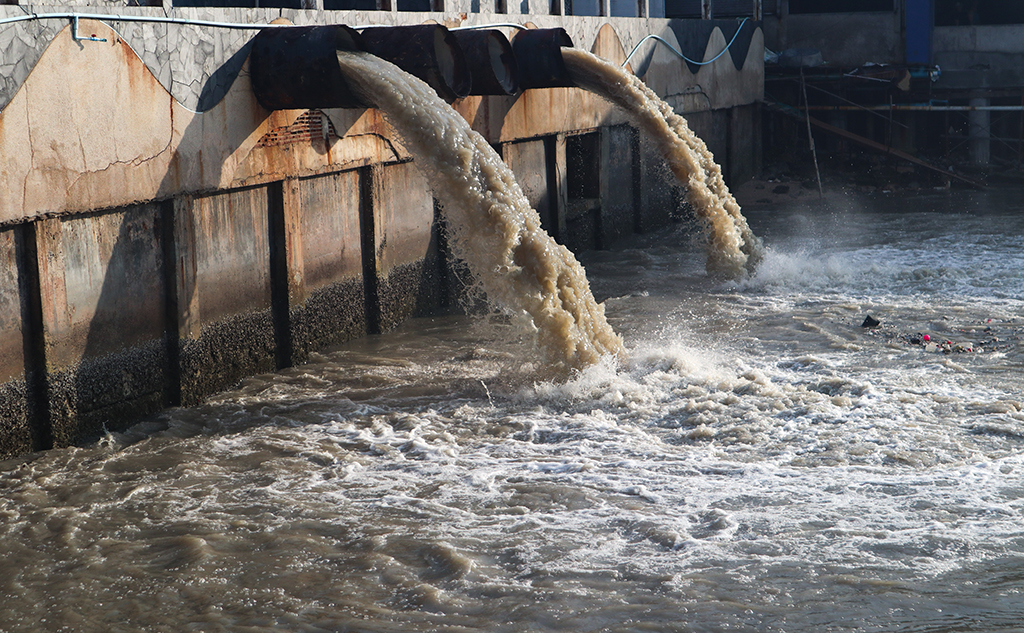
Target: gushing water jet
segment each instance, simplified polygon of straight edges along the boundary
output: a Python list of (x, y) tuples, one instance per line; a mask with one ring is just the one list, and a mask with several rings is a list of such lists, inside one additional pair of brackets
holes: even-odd
[(463, 117), (441, 100), (429, 86), (387, 62), (366, 53), (338, 51), (338, 63), (357, 94), (382, 112), (401, 137), (430, 183), (442, 207), (454, 254), (468, 265), (477, 285), (494, 305), (510, 313), (528, 317), (549, 370), (561, 375), (597, 363), (602, 356), (624, 354), (623, 342), (606, 321), (603, 304), (596, 303), (582, 267), (569, 250), (556, 242), (542, 229), (540, 217), (530, 205), (511, 172), (487, 142)]
[(720, 167), (702, 140), (691, 131), (685, 120), (635, 75), (588, 52), (564, 46), (561, 56), (568, 74), (576, 85), (601, 96), (623, 109), (655, 144), (679, 182), (687, 187), (687, 199), (707, 226), (709, 233), (709, 250), (706, 268), (712, 274), (736, 279), (752, 272), (763, 257), (763, 247), (759, 238), (750, 230), (738, 204), (725, 184)]
[[(478, 286), (493, 304), (510, 313), (528, 316), (550, 371), (563, 374), (598, 362), (602, 356), (623, 354), (623, 342), (607, 323), (603, 306), (594, 300), (583, 269), (571, 252), (544, 232), (539, 215), (531, 207), (510, 170), (482, 136), (445, 102), (470, 93), (470, 76), (460, 40), (475, 49), (486, 62), (478, 92), (513, 93), (520, 84), (514, 50), (547, 50), (546, 58), (558, 60), (560, 47), (572, 43), (562, 29), (522, 32), (513, 46), (491, 34), (457, 36), (438, 24), (413, 27), (374, 27), (356, 33), (347, 27), (310, 27), (303, 30), (279, 29), (259, 33), (254, 49), (254, 88), (265, 107), (375, 107), (382, 112), (417, 159), (415, 165), (425, 173), (443, 209), (453, 253), (468, 265)], [(557, 85), (568, 80), (564, 67), (549, 67), (531, 62), (525, 65), (528, 87)], [(328, 77), (336, 81), (338, 94), (323, 91), (318, 83)], [(330, 57), (343, 79), (324, 70)], [(286, 90), (297, 92), (285, 98), (278, 93)]]

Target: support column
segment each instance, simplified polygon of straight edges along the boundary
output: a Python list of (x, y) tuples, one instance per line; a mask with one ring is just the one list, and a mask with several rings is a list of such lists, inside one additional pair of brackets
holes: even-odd
[(25, 230), (33, 225), (27, 224), (0, 232), (0, 459), (35, 450), (50, 448), (46, 420), (32, 415), (32, 392), (29, 376), (34, 359), (39, 366), (43, 360), (29, 358), (41, 354), (32, 343), (30, 320), (34, 320), (30, 310), (31, 304), (29, 298), (32, 293), (38, 294), (38, 280), (29, 279), (27, 274), (30, 254), (34, 265), (34, 248), (27, 254)]
[(297, 206), (296, 180), (291, 179), (268, 185), (268, 198), (271, 295), (271, 310), (274, 332), (277, 370), (293, 366), (293, 344), (290, 319), (291, 308), (297, 303), (294, 293), (302, 291), (302, 258), (301, 235), (296, 225), (300, 216)]
[(61, 240), (61, 219), (50, 218), (37, 222), (36, 243), (40, 281), (41, 320), (45, 365), (43, 369), (47, 377), (46, 407), (48, 411), (52, 446), (63, 447), (71, 445), (78, 437), (74, 426), (76, 409), (72, 389), (67, 387), (68, 380), (59, 380), (66, 376), (68, 368), (77, 360), (61, 343), (70, 338), (71, 324), (66, 297), (64, 255)]
[(197, 266), (195, 250), (193, 207), (195, 203), (192, 196), (180, 196), (173, 200), (173, 232), (174, 258), (172, 268), (176, 273), (174, 278), (176, 299), (174, 321), (176, 325), (178, 340), (199, 339), (201, 327), (197, 281)]
[(282, 208), (285, 250), (285, 257), (287, 269), (287, 284), (289, 303), (293, 305), (302, 303), (306, 299), (305, 272), (303, 242), (303, 235), (301, 230), (302, 210), (302, 202), (299, 190), (299, 181), (295, 179), (288, 179), (282, 183)]
[[(991, 114), (989, 110), (969, 110), (968, 116), (969, 126), (968, 136), (971, 162), (977, 166), (987, 166), (990, 162), (991, 141), (990, 126)], [(973, 108), (986, 107), (990, 105), (989, 99), (980, 97), (970, 98), (969, 105)]]
[(633, 143), (634, 131), (627, 125), (601, 127), (601, 153), (599, 183), (600, 211), (601, 217), (599, 242), (602, 248), (608, 248), (616, 241), (633, 232), (635, 222), (633, 217), (634, 185)]

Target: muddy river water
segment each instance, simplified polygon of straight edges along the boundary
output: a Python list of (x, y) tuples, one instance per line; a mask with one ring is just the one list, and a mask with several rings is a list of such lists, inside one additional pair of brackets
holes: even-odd
[[(316, 357), (309, 365), (253, 379), (200, 407), (174, 410), (88, 446), (56, 450), (0, 463), (0, 631), (169, 631), (580, 632), (761, 631), (1010, 631), (1024, 623), (1024, 190), (833, 196), (825, 203), (744, 208), (744, 214), (768, 251), (753, 278), (718, 282), (706, 276), (701, 234), (686, 223), (581, 257), (594, 293), (628, 349), (624, 359), (596, 364), (565, 382), (544, 382), (534, 353), (509, 319), (459, 316), (415, 320), (388, 336), (366, 338)], [(861, 327), (868, 314), (881, 325)]]

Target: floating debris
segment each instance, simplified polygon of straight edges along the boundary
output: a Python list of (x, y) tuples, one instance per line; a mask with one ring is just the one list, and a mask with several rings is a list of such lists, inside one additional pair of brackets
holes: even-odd
[(869, 314), (866, 317), (862, 323), (861, 328), (876, 328), (881, 325), (881, 322)]
[(955, 329), (960, 336), (950, 336), (949, 331), (939, 336), (933, 333), (915, 332), (911, 333), (899, 330), (898, 326), (891, 324), (882, 325), (877, 319), (868, 315), (861, 325), (870, 336), (882, 338), (892, 344), (921, 348), (926, 353), (956, 354), (1006, 352), (1018, 346), (1022, 339), (1022, 330), (1013, 323), (1004, 324), (997, 337), (991, 318), (981, 324), (963, 326)]

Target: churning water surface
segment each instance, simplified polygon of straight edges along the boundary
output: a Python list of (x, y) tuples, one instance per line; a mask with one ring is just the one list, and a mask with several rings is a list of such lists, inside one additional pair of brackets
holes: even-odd
[[(753, 278), (719, 283), (707, 277), (701, 238), (684, 225), (582, 258), (595, 294), (629, 349), (620, 364), (598, 363), (565, 382), (537, 381), (537, 354), (518, 341), (516, 320), (457, 316), (411, 322), (397, 332), (353, 342), (302, 367), (255, 379), (201, 407), (173, 411), (91, 446), (56, 450), (0, 464), (0, 631), (508, 631), (915, 631), (1004, 631), (1024, 628), (1024, 248), (1024, 196), (1016, 190), (871, 197), (835, 196), (827, 205), (744, 209), (768, 252)], [(860, 327), (868, 313), (882, 322), (876, 329)]]

